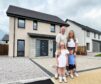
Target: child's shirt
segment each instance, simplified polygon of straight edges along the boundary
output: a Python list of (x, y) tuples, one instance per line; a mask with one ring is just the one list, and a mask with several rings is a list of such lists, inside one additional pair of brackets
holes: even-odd
[(68, 57), (69, 64), (73, 64), (74, 66), (75, 62), (75, 55), (73, 54), (69, 54)]
[[(70, 53), (69, 52), (67, 49), (63, 49), (62, 51), (61, 49), (61, 53), (59, 57), (61, 56), (65, 56)], [(58, 55), (58, 52), (56, 50), (55, 55)]]

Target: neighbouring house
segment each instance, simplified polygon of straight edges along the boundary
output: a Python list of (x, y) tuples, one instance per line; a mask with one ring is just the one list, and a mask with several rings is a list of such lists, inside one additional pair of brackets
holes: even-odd
[(67, 19), (66, 22), (71, 25), (68, 27), (68, 33), (70, 30), (74, 30), (75, 33), (77, 38), (78, 38), (79, 44), (77, 45), (82, 46), (86, 46), (87, 52), (101, 52), (101, 31), (96, 30), (91, 28), (87, 26), (85, 26), (77, 22)]
[(9, 35), (7, 34), (6, 33), (2, 39), (2, 41), (4, 44), (8, 44), (9, 40)]
[(23, 56), (32, 58), (35, 57), (47, 56), (52, 57), (54, 56), (56, 45), (55, 38), (57, 34), (58, 34), (60, 30), (60, 26), (62, 25), (66, 26), (66, 30), (69, 25), (70, 24), (65, 23), (63, 20), (56, 16), (43, 13), (22, 8), (14, 6), (9, 6), (8, 10), (7, 11), (7, 15), (9, 18), (9, 56), (14, 56), (14, 57), (18, 56), (22, 56), (23, 58)]

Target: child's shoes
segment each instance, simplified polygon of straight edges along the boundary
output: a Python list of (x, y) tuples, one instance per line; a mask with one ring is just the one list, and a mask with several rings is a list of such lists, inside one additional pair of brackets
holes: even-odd
[(58, 79), (58, 74), (56, 72), (55, 77), (55, 79)]
[(70, 75), (70, 76), (73, 80), (74, 76), (71, 74)]
[(79, 76), (77, 72), (74, 72), (74, 74), (77, 78)]
[(62, 77), (60, 75), (59, 79), (59, 83), (62, 83)]
[(67, 81), (66, 77), (63, 77), (63, 80), (66, 84), (67, 82)]

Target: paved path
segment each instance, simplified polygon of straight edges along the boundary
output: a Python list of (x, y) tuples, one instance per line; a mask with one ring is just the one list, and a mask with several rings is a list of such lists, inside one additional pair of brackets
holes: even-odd
[(49, 75), (48, 75), (43, 71), (35, 64), (27, 58), (19, 58), (21, 57), (17, 58), (12, 58), (4, 57), (0, 57), (0, 84), (11, 83), (9, 84), (14, 84), (14, 82), (23, 82), (21, 83), (28, 82), (32, 82), (33, 81), (46, 79), (50, 77)]
[[(101, 57), (87, 56), (78, 56), (77, 59), (77, 71), (82, 71), (91, 69), (100, 67), (101, 69)], [(33, 59), (33, 60), (49, 71), (54, 74), (55, 72), (55, 68), (53, 68), (56, 63), (56, 62), (55, 58), (35, 58), (37, 59)]]
[[(75, 77), (74, 79), (70, 79), (70, 77), (67, 78), (68, 82), (67, 84), (97, 84), (101, 84), (101, 69), (96, 69), (98, 70), (94, 70), (85, 72), (79, 73), (79, 77)], [(55, 84), (61, 84), (57, 81), (59, 80), (55, 80), (53, 77), (52, 79)], [(66, 84), (67, 83), (60, 83), (62, 84)]]

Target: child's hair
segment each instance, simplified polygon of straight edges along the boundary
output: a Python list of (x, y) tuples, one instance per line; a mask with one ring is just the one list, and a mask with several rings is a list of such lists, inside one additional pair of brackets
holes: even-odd
[(64, 44), (64, 49), (66, 49), (66, 46), (64, 42), (62, 40), (59, 44), (59, 46), (57, 50), (56, 50), (58, 57), (61, 53), (61, 45)]
[(72, 31), (73, 35), (73, 40), (76, 41), (75, 34), (73, 30), (70, 30), (68, 35), (67, 38), (67, 42), (71, 41), (70, 40), (70, 34)]

